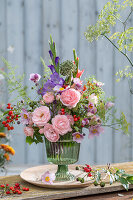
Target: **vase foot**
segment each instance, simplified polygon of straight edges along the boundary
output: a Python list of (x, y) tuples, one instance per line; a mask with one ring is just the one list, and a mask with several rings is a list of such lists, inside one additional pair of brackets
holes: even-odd
[(68, 166), (66, 165), (58, 165), (58, 168), (56, 173), (55, 174), (56, 178), (55, 181), (71, 181), (75, 180), (75, 176), (68, 171)]

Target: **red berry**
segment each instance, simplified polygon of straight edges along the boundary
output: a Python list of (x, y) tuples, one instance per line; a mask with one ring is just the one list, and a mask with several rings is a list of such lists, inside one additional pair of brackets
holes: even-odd
[(11, 130), (10, 126), (9, 128), (8, 126), (8, 131)]
[(13, 113), (13, 111), (9, 111), (9, 113), (7, 114), (12, 115)]
[(63, 108), (61, 110), (63, 113), (65, 109)]
[(86, 164), (87, 167), (90, 168), (90, 165)]
[(13, 107), (10, 108), (13, 110)]
[(11, 115), (12, 120), (15, 116), (13, 115)]
[(10, 190), (14, 190), (14, 188), (12, 187), (10, 187)]
[(21, 184), (17, 183), (15, 185), (16, 187), (20, 187), (18, 186)]
[(20, 117), (18, 116), (20, 115), (16, 115), (16, 118)]
[(3, 188), (5, 188), (5, 185), (1, 185), (0, 187)]
[(8, 106), (7, 105), (7, 109), (10, 109), (12, 107)]
[(6, 124), (6, 121), (3, 121), (2, 124)]
[(91, 177), (93, 175), (90, 173), (89, 172), (88, 177)]
[(9, 103), (6, 105), (11, 106), (11, 104)]
[(79, 120), (80, 120), (80, 117), (76, 118)]
[(22, 194), (22, 192), (20, 191), (16, 192), (19, 194)]
[(19, 118), (14, 119), (17, 121), (18, 119)]
[(9, 123), (10, 122), (9, 118), (6, 122)]
[(63, 115), (66, 113), (64, 112), (60, 113)]
[(6, 184), (6, 186), (9, 186), (9, 184)]
[(77, 115), (74, 115), (74, 119), (76, 116)]
[(10, 127), (11, 130), (15, 129), (13, 128), (15, 127)]
[(8, 127), (8, 124), (3, 125), (6, 127)]
[(11, 194), (10, 191), (6, 191), (6, 194)]
[(74, 121), (78, 121), (78, 118), (74, 118)]
[(10, 116), (7, 116), (6, 119), (10, 119)]
[(29, 191), (29, 188), (26, 188), (26, 191)]

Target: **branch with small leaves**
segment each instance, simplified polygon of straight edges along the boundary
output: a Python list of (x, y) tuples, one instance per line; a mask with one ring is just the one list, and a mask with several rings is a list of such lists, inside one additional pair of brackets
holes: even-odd
[[(109, 164), (108, 163), (106, 168), (91, 168), (89, 164), (88, 166), (87, 163), (85, 167), (81, 166), (76, 166), (76, 170), (82, 170), (80, 171), (87, 173), (84, 176), (84, 177), (79, 177), (78, 176), (77, 181), (81, 181), (79, 182), (84, 183), (85, 181), (85, 177), (86, 177), (90, 177), (93, 182), (94, 185), (96, 186), (101, 185), (99, 186), (104, 187), (108, 181), (111, 186), (114, 182), (118, 182), (121, 183), (124, 188), (128, 191), (129, 187), (129, 184), (133, 184), (133, 176), (132, 174), (128, 174), (122, 169), (114, 168)], [(110, 179), (109, 180), (109, 181), (106, 180)]]

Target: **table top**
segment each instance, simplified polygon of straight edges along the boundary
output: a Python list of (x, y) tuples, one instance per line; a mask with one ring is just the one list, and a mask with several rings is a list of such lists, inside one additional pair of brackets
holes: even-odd
[[(12, 195), (4, 196), (0, 199), (5, 200), (34, 200), (53, 199), (62, 199), (66, 198), (75, 199), (81, 199), (79, 200), (87, 199), (91, 200), (91, 199), (95, 200), (96, 199), (104, 199), (109, 198), (107, 199), (115, 200), (120, 198), (126, 200), (124, 199), (129, 199), (131, 200), (133, 197), (133, 190), (129, 190), (128, 192), (124, 191), (123, 193), (123, 187), (118, 183), (114, 183), (113, 185), (107, 184), (103, 189), (99, 186), (95, 187), (94, 185), (91, 185), (85, 188), (65, 189), (51, 189), (38, 187), (30, 184), (22, 180), (19, 175), (16, 175), (12, 176), (0, 177), (0, 184), (7, 184), (12, 185), (16, 183), (16, 182), (20, 183), (23, 187), (28, 187), (31, 189), (27, 192), (24, 192), (20, 195)], [(133, 162), (129, 162), (127, 163), (123, 163), (115, 164), (113, 165), (121, 169), (124, 169), (129, 173), (133, 174)], [(130, 189), (133, 189), (133, 185), (130, 185)]]

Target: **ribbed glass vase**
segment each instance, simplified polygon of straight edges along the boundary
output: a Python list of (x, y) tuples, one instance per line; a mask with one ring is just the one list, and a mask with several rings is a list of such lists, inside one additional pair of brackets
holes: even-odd
[(58, 165), (58, 167), (57, 171), (55, 175), (56, 175), (56, 181), (67, 181), (74, 180), (75, 178), (75, 176), (68, 171), (68, 165), (73, 164), (77, 162), (79, 157), (80, 144), (72, 140), (72, 133), (69, 133), (65, 135), (60, 137), (59, 141), (55, 142), (52, 142), (48, 141), (45, 137), (45, 143), (47, 155), (48, 162)]

